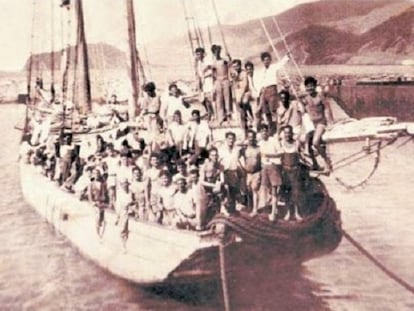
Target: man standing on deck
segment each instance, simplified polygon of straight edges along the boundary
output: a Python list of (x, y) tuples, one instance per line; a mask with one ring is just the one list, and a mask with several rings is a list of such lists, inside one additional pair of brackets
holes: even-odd
[(248, 122), (248, 117), (253, 118), (252, 110), (250, 104), (250, 99), (248, 95), (248, 77), (246, 73), (242, 68), (242, 64), (240, 59), (234, 59), (232, 62), (231, 74), (232, 90), (233, 97), (236, 107), (240, 114), (239, 117), (241, 126), (244, 131), (245, 137), (247, 136)]
[(296, 100), (292, 100), (289, 91), (285, 90), (279, 91), (279, 96), (280, 102), (276, 112), (277, 120), (276, 122), (277, 126), (278, 133), (282, 133), (281, 132), (282, 127), (289, 125), (291, 126), (294, 134), (294, 138), (298, 138), (302, 128), (302, 116), (304, 112), (304, 109), (302, 104)]
[(246, 173), (246, 184), (248, 195), (248, 207), (252, 209), (250, 215), (255, 216), (258, 211), (260, 182), (261, 176), (261, 170), (262, 170), (260, 149), (257, 144), (256, 134), (253, 130), (249, 129), (247, 133), (247, 146), (241, 150), (241, 162), (244, 169)]
[(260, 93), (258, 87), (259, 84), (257, 80), (257, 75), (254, 75), (254, 67), (253, 62), (247, 61), (244, 66), (248, 82), (248, 90), (245, 96), (248, 102), (250, 107), (254, 125), (256, 129), (259, 128), (260, 114), (261, 113), (257, 111), (260, 109), (259, 104), (259, 99)]
[(195, 49), (195, 69), (197, 77), (197, 88), (200, 93), (200, 101), (205, 108), (208, 114), (209, 120), (214, 120), (217, 116), (217, 110), (213, 110), (213, 74), (211, 64), (205, 57), (205, 51), (203, 47), (199, 47)]
[(271, 202), (272, 208), (271, 213), (269, 216), (269, 221), (274, 221), (276, 217), (278, 197), (278, 192), (280, 187), (282, 183), (281, 168), (281, 149), (279, 140), (277, 136), (270, 136), (269, 127), (264, 123), (261, 128), (261, 133), (262, 139), (259, 143), (260, 150), (261, 156), (262, 167), (261, 178), (261, 184), (266, 193), (270, 192), (272, 201)]
[(288, 54), (276, 63), (272, 63), (272, 59), (270, 53), (264, 51), (261, 55), (261, 59), (264, 65), (264, 69), (260, 87), (260, 93), (258, 115), (259, 121), (264, 113), (266, 120), (272, 135), (275, 131), (275, 125), (273, 121), (273, 116), (278, 106), (278, 98), (277, 81), (278, 71), (288, 62), (289, 58)]
[(311, 122), (307, 122), (314, 128), (305, 129), (308, 134), (308, 145), (309, 151), (312, 161), (312, 170), (322, 170), (316, 159), (316, 151), (320, 154), (326, 164), (324, 169), (326, 173), (330, 173), (332, 169), (330, 160), (328, 157), (325, 145), (321, 144), (322, 136), (324, 133), (328, 124), (333, 122), (333, 114), (329, 102), (321, 95), (316, 91), (317, 84), (317, 80), (311, 76), (305, 78), (304, 84), (307, 93), (300, 97), (306, 113)]
[(212, 45), (211, 50), (214, 57), (212, 64), (214, 84), (214, 88), (217, 116), (218, 114), (218, 120), (220, 124), (226, 121), (230, 121), (232, 118), (232, 112), (231, 89), (229, 77), (229, 65), (228, 60), (221, 58), (221, 45)]
[(243, 192), (245, 188), (244, 185), (245, 180), (244, 179), (241, 172), (239, 159), (240, 157), (240, 148), (235, 145), (236, 137), (235, 132), (227, 132), (225, 135), (226, 143), (223, 147), (219, 149), (219, 161), (223, 167), (224, 173), (224, 181), (228, 196), (227, 205), (227, 212), (231, 213), (235, 211), (236, 207), (236, 202), (237, 198), (241, 198), (241, 192)]
[(107, 201), (106, 196), (107, 198), (107, 192), (106, 185), (102, 178), (100, 171), (98, 169), (94, 169), (92, 175), (91, 181), (88, 187), (88, 200), (93, 204), (96, 209), (97, 216), (96, 223), (96, 231), (99, 236), (102, 237), (105, 229), (105, 210)]
[(155, 132), (157, 128), (157, 121), (159, 117), (160, 108), (161, 104), (159, 96), (156, 93), (156, 85), (152, 82), (148, 82), (144, 87), (144, 95), (141, 99), (140, 106), (142, 112), (141, 112), (144, 117), (145, 124), (147, 125), (150, 132)]

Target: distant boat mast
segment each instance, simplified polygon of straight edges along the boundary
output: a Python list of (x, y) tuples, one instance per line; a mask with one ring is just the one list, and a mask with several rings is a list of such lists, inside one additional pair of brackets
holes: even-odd
[(130, 69), (132, 89), (132, 101), (134, 116), (138, 113), (137, 109), (138, 105), (138, 101), (140, 93), (140, 86), (139, 71), (138, 67), (141, 62), (140, 61), (137, 49), (136, 38), (135, 14), (132, 0), (127, 0), (127, 9), (128, 31), (128, 35), (129, 39), (128, 41), (129, 45), (130, 63)]
[(81, 48), (82, 53), (83, 67), (84, 79), (83, 79), (86, 101), (81, 107), (82, 113), (86, 113), (90, 112), (92, 108), (91, 99), (91, 89), (89, 68), (88, 51), (85, 33), (82, 0), (75, 0), (75, 5), (76, 15), (78, 23), (77, 30), (77, 42), (76, 44), (77, 54)]

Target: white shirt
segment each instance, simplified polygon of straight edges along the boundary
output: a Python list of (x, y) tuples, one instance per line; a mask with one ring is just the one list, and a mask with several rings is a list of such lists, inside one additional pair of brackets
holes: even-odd
[(199, 125), (198, 123), (192, 122), (188, 131), (189, 145), (189, 147), (192, 147), (193, 142), (198, 144), (198, 146), (204, 148), (207, 146), (209, 137), (211, 137), (211, 130), (207, 122), (202, 120)]
[(171, 121), (174, 113), (177, 110), (181, 112), (182, 117), (187, 118), (189, 113), (187, 108), (183, 105), (183, 100), (181, 96), (176, 97), (168, 95), (162, 99), (162, 107), (161, 109), (162, 113), (161, 117), (167, 121)]
[(194, 203), (191, 192), (188, 191), (184, 193), (180, 192), (175, 193), (174, 198), (174, 206), (176, 206), (185, 216), (194, 217), (195, 215), (195, 208)]
[(183, 124), (178, 124), (177, 122), (173, 122), (169, 124), (168, 129), (170, 135), (168, 135), (169, 141), (168, 140), (169, 145), (176, 145), (180, 143), (184, 142), (187, 129), (187, 126)]
[(259, 144), (260, 152), (262, 156), (261, 160), (263, 165), (268, 165), (273, 164), (280, 165), (281, 163), (281, 159), (280, 157), (276, 158), (269, 158), (265, 156), (267, 155), (274, 156), (281, 153), (281, 146), (279, 140), (273, 136), (270, 136), (266, 141), (264, 140), (259, 141), (258, 146)]
[(264, 68), (260, 87), (263, 88), (273, 85), (277, 85), (277, 74), (280, 69), (288, 62), (289, 58), (287, 55), (286, 55), (276, 63), (274, 63), (270, 64), (268, 68)]
[(235, 170), (238, 168), (239, 164), (240, 148), (235, 146), (231, 149), (227, 146), (223, 146), (223, 147), (219, 149), (219, 154), (220, 162), (225, 170)]

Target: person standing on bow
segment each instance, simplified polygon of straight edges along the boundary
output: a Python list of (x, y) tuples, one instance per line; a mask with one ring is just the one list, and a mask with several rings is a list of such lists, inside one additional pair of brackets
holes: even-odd
[(260, 149), (258, 145), (257, 146), (256, 132), (251, 129), (249, 129), (247, 133), (247, 144), (241, 151), (241, 158), (240, 158), (242, 166), (246, 174), (246, 188), (248, 196), (248, 200), (247, 205), (251, 210), (250, 216), (254, 216), (258, 214), (259, 200), (259, 193), (261, 177), (261, 172), (262, 168), (261, 159)]
[(212, 64), (214, 84), (214, 92), (215, 96), (216, 108), (217, 113), (220, 124), (226, 121), (230, 121), (232, 118), (232, 100), (231, 87), (229, 77), (229, 61), (221, 57), (221, 45), (212, 45), (211, 49), (213, 56), (213, 60)]
[(272, 136), (276, 130), (275, 125), (273, 121), (273, 116), (277, 109), (278, 105), (278, 91), (277, 87), (278, 73), (281, 68), (288, 62), (289, 58), (288, 54), (276, 63), (272, 63), (272, 58), (269, 52), (263, 52), (261, 55), (261, 59), (264, 66), (263, 74), (261, 80), (259, 102), (259, 108), (257, 112), (257, 117), (260, 121), (262, 119), (262, 115), (264, 114)]
[[(318, 93), (316, 89), (317, 87), (317, 81), (314, 77), (310, 76), (305, 78), (304, 82), (306, 93), (301, 96), (301, 101), (304, 107), (306, 114), (304, 117), (305, 131), (307, 134), (307, 139), (309, 151), (312, 161), (312, 170), (322, 170), (316, 159), (316, 153), (319, 153), (325, 162), (325, 167), (324, 169), (326, 173), (330, 173), (332, 169), (330, 160), (327, 155), (326, 146), (320, 142), (322, 142), (322, 136), (324, 133), (328, 124), (333, 122), (333, 114), (329, 103), (324, 96)], [(310, 122), (306, 122), (305, 118), (309, 118)]]
[(227, 204), (226, 208), (228, 213), (233, 213), (236, 209), (236, 200), (242, 201), (241, 198), (244, 191), (245, 193), (245, 177), (241, 170), (240, 160), (240, 148), (235, 144), (236, 140), (236, 136), (235, 133), (230, 131), (225, 134), (226, 143), (219, 149), (219, 161), (223, 168), (224, 181), (226, 189), (227, 195)]
[(269, 128), (266, 124), (263, 124), (261, 128), (261, 139), (259, 143), (262, 167), (261, 178), (260, 184), (263, 186), (263, 190), (267, 195), (270, 191), (271, 197), (271, 213), (268, 220), (273, 221), (276, 219), (278, 196), (279, 189), (282, 183), (281, 168), (281, 148), (279, 139), (277, 135), (271, 136)]

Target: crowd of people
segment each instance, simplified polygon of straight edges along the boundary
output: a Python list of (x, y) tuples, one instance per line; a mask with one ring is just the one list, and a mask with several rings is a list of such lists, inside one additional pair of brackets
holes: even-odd
[[(27, 162), (37, 165), (47, 177), (56, 182), (62, 189), (74, 193), (81, 200), (87, 200), (97, 208), (97, 232), (101, 233), (105, 220), (105, 210), (114, 209), (123, 237), (127, 237), (128, 221), (132, 216), (138, 219), (184, 229), (204, 230), (216, 213), (232, 214), (241, 209), (247, 209), (253, 218), (263, 207), (270, 206), (269, 220), (274, 221), (282, 214), (278, 212), (278, 203), (282, 194), (287, 197), (289, 220), (301, 219), (300, 207), (304, 205), (305, 181), (310, 169), (321, 170), (317, 160), (318, 153), (325, 161), (325, 171), (330, 171), (330, 163), (321, 139), (332, 114), (329, 105), (317, 90), (317, 79), (308, 76), (304, 81), (305, 93), (293, 95), (286, 87), (278, 91), (277, 72), (289, 59), (288, 55), (277, 63), (272, 63), (271, 55), (266, 52), (261, 54), (264, 70), (261, 83), (255, 75), (253, 63), (245, 62), (244, 69), (239, 59), (223, 59), (220, 54), (222, 48), (214, 44), (211, 50), (215, 58), (210, 62), (206, 61), (204, 48), (199, 48), (195, 50), (200, 100), (207, 113), (206, 118), (186, 101), (175, 83), (170, 84), (168, 97), (161, 99), (153, 82), (145, 83), (144, 94), (139, 103), (139, 123), (126, 123), (128, 116), (113, 114), (121, 125), (109, 135), (96, 135), (94, 142), (84, 141), (74, 143), (72, 133), (62, 130), (61, 136), (50, 136), (39, 144), (39, 139), (28, 141), (23, 153)], [(228, 129), (224, 136), (224, 141), (218, 142), (210, 124), (224, 125), (235, 120), (239, 122), (242, 131)], [(311, 164), (307, 169), (304, 157), (305, 149), (310, 154)], [(111, 97), (112, 104), (116, 106), (116, 97)]]

